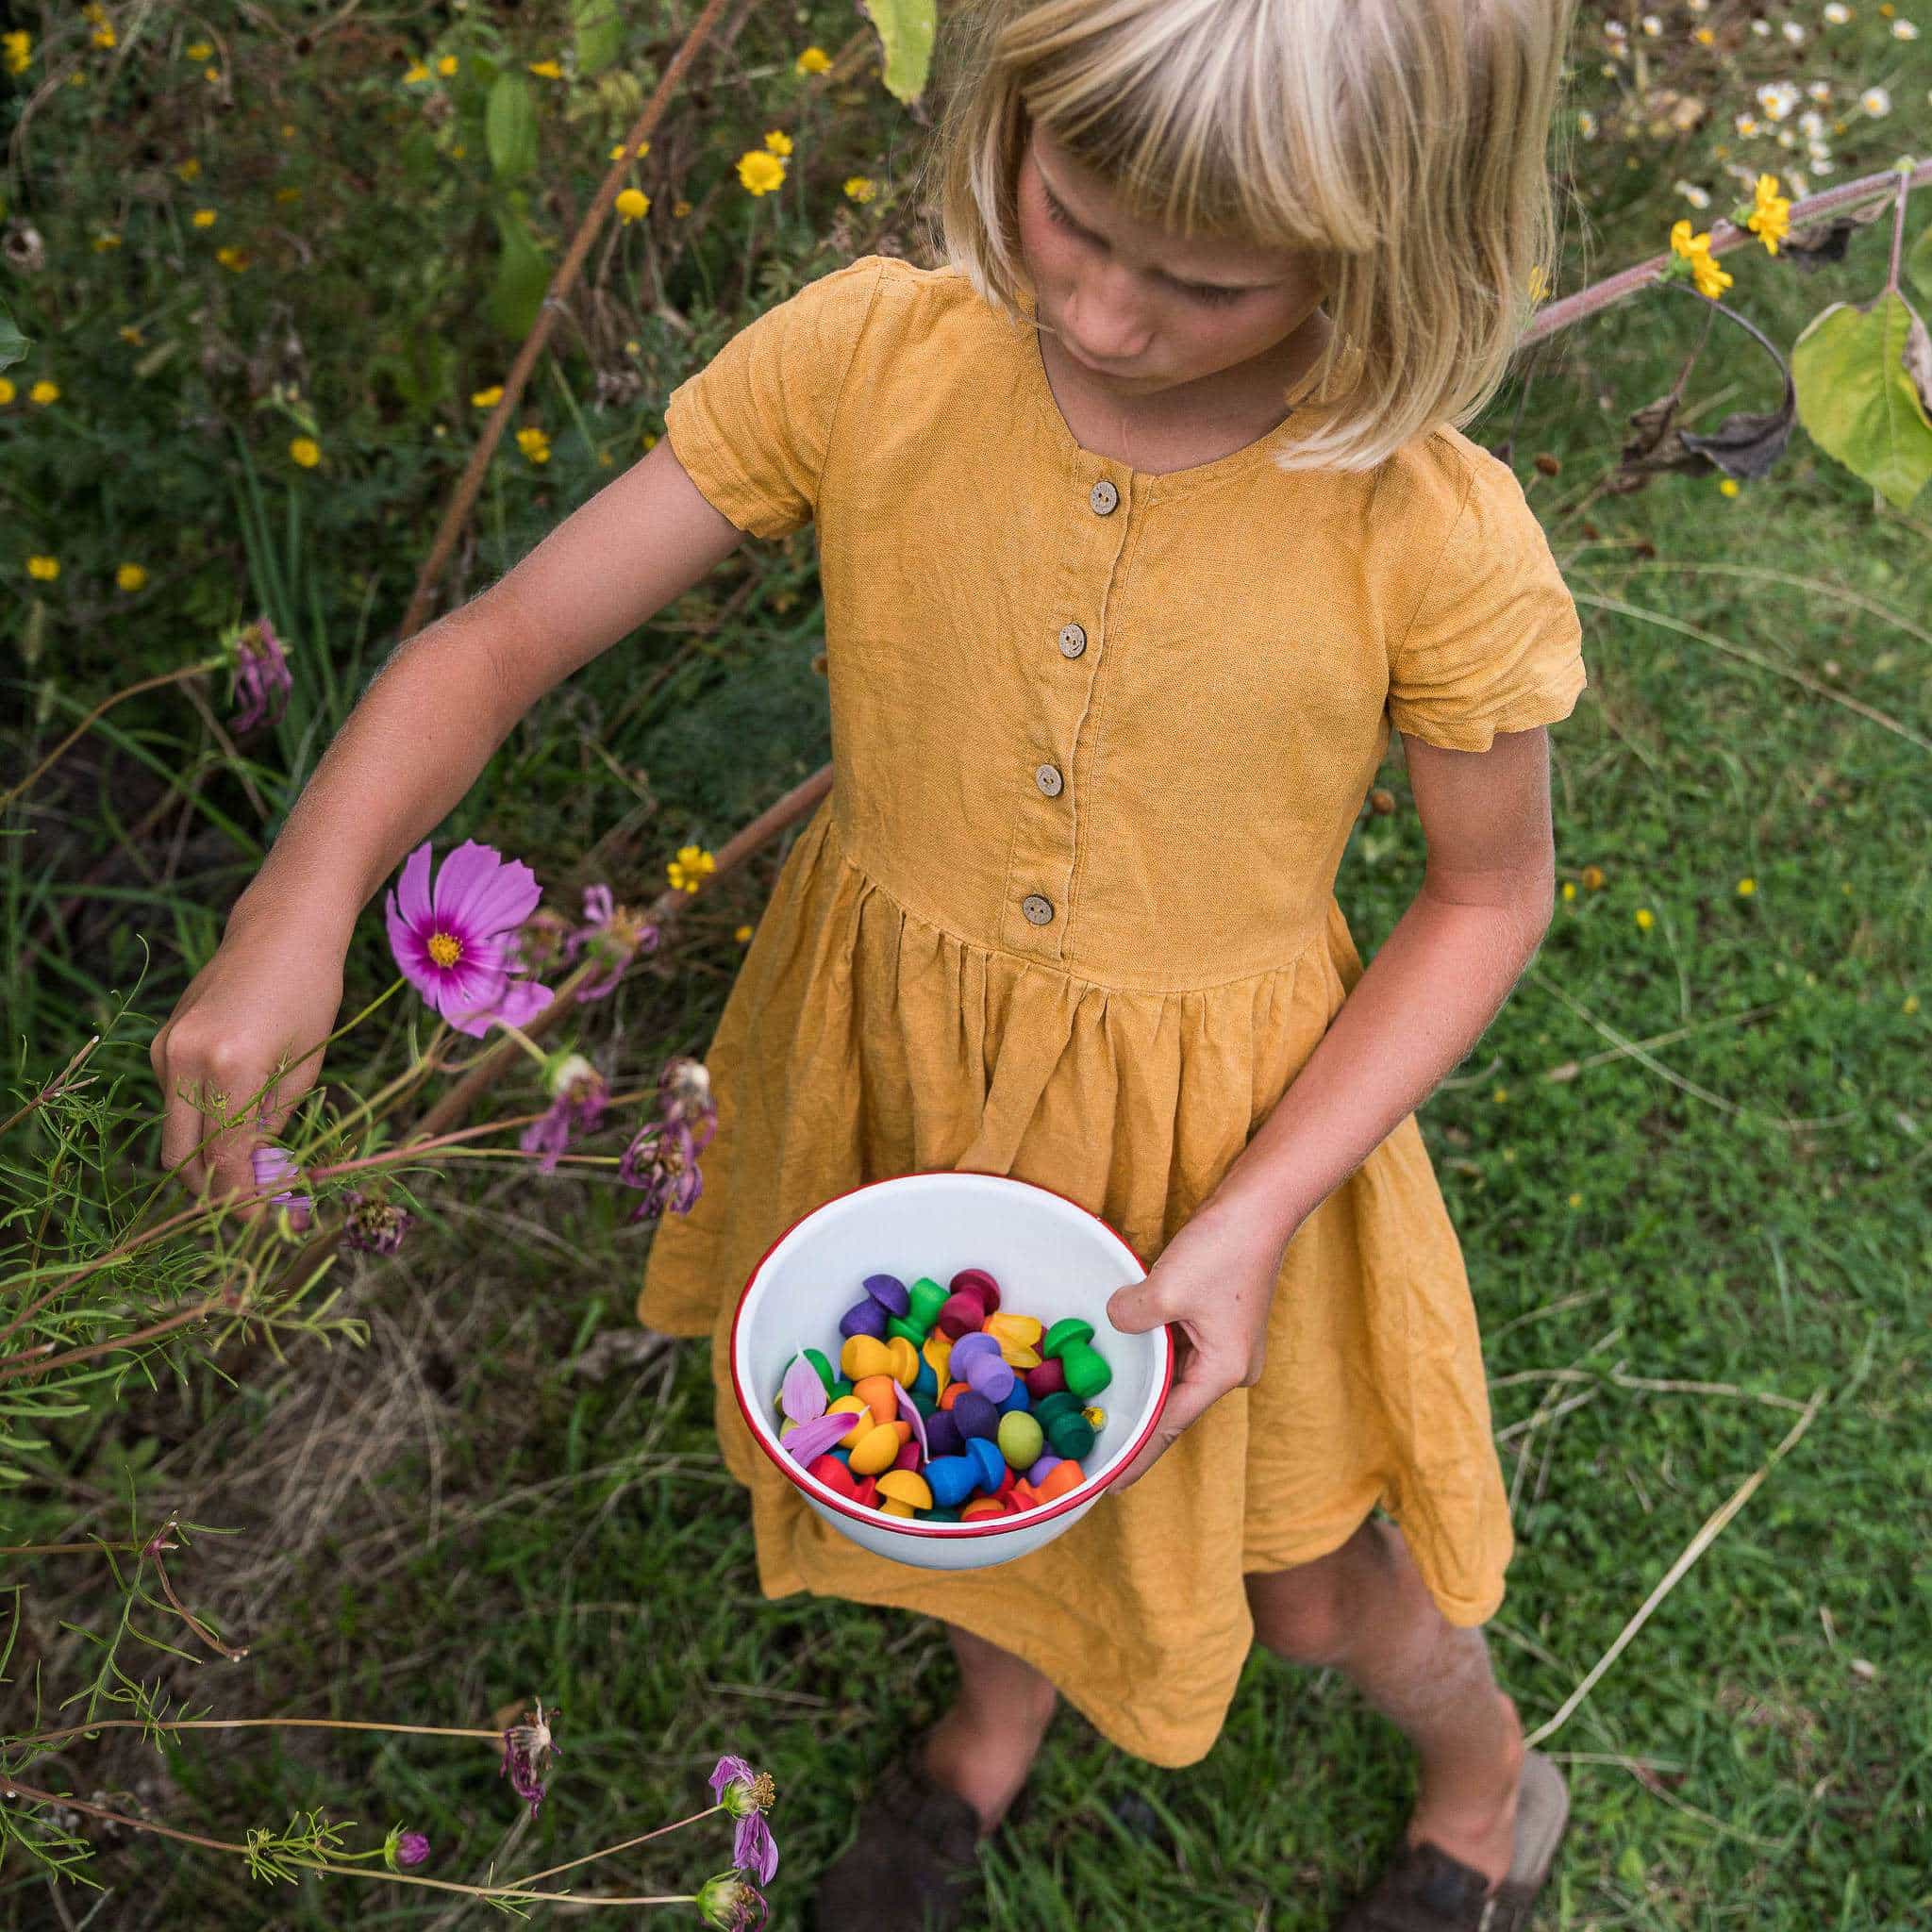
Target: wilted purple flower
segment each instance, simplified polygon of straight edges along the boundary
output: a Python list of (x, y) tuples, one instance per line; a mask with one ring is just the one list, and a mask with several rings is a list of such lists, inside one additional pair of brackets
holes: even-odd
[(722, 1932), (756, 1932), (766, 1924), (769, 1908), (768, 1902), (741, 1874), (732, 1871), (708, 1879), (695, 1898), (696, 1907), (705, 1923)]
[(617, 1177), (622, 1184), (643, 1190), (643, 1197), (626, 1219), (632, 1223), (658, 1219), (666, 1211), (687, 1214), (702, 1192), (702, 1176), (696, 1160), (699, 1150), (683, 1122), (667, 1124), (661, 1118), (651, 1121), (633, 1137), (620, 1159)]
[(292, 682), (283, 648), (266, 614), (253, 622), (238, 625), (225, 634), (223, 642), (233, 658), (233, 679), (229, 701), (244, 700), (242, 710), (230, 720), (231, 727), (238, 735), (253, 729), (268, 717), (272, 700), (278, 720)]
[(390, 1202), (366, 1196), (359, 1191), (350, 1191), (345, 1196), (346, 1209), (341, 1240), (344, 1246), (383, 1255), (394, 1254), (416, 1217)]
[(728, 1754), (721, 1758), (708, 1780), (715, 1795), (737, 1821), (733, 1850), (735, 1864), (765, 1885), (770, 1885), (778, 1864), (777, 1849), (763, 1814), (775, 1800), (775, 1790), (769, 1774), (758, 1773), (744, 1759)]
[(711, 1095), (708, 1071), (703, 1061), (687, 1056), (673, 1056), (659, 1074), (659, 1109), (666, 1123), (682, 1123), (691, 1129), (698, 1152), (708, 1145), (715, 1130), (715, 1108)]
[(566, 958), (574, 961), (586, 946), (606, 970), (578, 988), (575, 997), (579, 1003), (606, 996), (616, 987), (633, 958), (655, 949), (659, 938), (658, 929), (629, 908), (615, 904), (610, 887), (599, 884), (585, 888), (583, 904), (586, 924), (572, 932), (566, 943)]
[(508, 940), (506, 961), (510, 971), (537, 974), (566, 962), (570, 957), (570, 941), (575, 928), (567, 916), (545, 906), (539, 906)]
[(591, 1062), (581, 1054), (572, 1053), (556, 1058), (548, 1076), (548, 1088), (554, 1098), (550, 1109), (539, 1120), (526, 1126), (518, 1142), (525, 1152), (541, 1152), (538, 1169), (544, 1174), (554, 1172), (559, 1157), (576, 1134), (592, 1132), (600, 1125), (608, 1104), (608, 1084)]
[(535, 907), (541, 891), (530, 868), (518, 861), (506, 861), (495, 848), (469, 840), (445, 858), (430, 891), (431, 844), (425, 841), (406, 860), (398, 889), (389, 892), (386, 910), (392, 954), (407, 978), (456, 1030), (481, 1039), (493, 1020), (503, 1019), (520, 1027), (552, 1002), (553, 990), (527, 979), (510, 979), (507, 958), (514, 932)]
[[(299, 1172), (297, 1164), (287, 1150), (274, 1143), (261, 1143), (251, 1151), (251, 1165), (257, 1190), (294, 1179)], [(312, 1195), (285, 1190), (270, 1196), (270, 1207), (286, 1207), (290, 1213), (291, 1226), (299, 1232), (309, 1225), (313, 1205)]]
[(562, 1755), (555, 1742), (539, 1698), (534, 1722), (509, 1725), (502, 1734), (503, 1757), (499, 1775), (508, 1775), (517, 1795), (528, 1803), (534, 1819), (546, 1789), (540, 1779), (550, 1757)]

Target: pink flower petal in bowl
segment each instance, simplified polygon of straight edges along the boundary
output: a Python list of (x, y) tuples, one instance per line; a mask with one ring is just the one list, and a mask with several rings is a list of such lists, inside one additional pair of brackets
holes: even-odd
[(840, 1441), (862, 1418), (853, 1411), (840, 1411), (799, 1424), (782, 1437), (782, 1446), (800, 1463), (807, 1466)]
[(824, 1382), (810, 1361), (801, 1354), (788, 1370), (781, 1387), (781, 1407), (785, 1417), (801, 1424), (817, 1419), (825, 1412), (827, 1395)]
[(911, 1423), (915, 1438), (919, 1443), (923, 1460), (930, 1460), (931, 1455), (924, 1417), (905, 1387), (895, 1381), (894, 1386), (900, 1412)]

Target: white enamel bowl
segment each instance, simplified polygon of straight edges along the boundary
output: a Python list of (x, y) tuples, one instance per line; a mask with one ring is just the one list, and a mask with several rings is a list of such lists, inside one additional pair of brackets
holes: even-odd
[[(842, 1533), (878, 1555), (919, 1567), (963, 1570), (998, 1564), (1036, 1550), (1072, 1527), (1133, 1460), (1153, 1434), (1174, 1375), (1173, 1343), (1166, 1324), (1134, 1335), (1113, 1328), (1105, 1307), (1114, 1291), (1145, 1278), (1145, 1270), (1127, 1243), (1106, 1223), (1053, 1191), (1004, 1175), (932, 1170), (877, 1181), (831, 1198), (792, 1225), (765, 1254), (741, 1292), (730, 1339), (732, 1377), (738, 1404), (759, 1448), (820, 1514)], [(864, 1277), (884, 1271), (909, 1284), (924, 1274), (943, 1286), (968, 1266), (985, 1269), (999, 1282), (1003, 1307), (1053, 1324), (1069, 1316), (1089, 1322), (1113, 1378), (1093, 1400), (1108, 1417), (1083, 1464), (1085, 1479), (1063, 1497), (1018, 1515), (954, 1524), (900, 1518), (851, 1502), (812, 1475), (780, 1444), (775, 1397), (787, 1369), (801, 1348), (817, 1347), (838, 1367), (841, 1315), (865, 1293)]]

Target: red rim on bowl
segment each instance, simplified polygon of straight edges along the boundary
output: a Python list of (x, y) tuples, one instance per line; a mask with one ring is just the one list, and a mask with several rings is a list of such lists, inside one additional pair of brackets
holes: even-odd
[[(1128, 1468), (1154, 1433), (1166, 1402), (1174, 1375), (1174, 1348), (1164, 1324), (1160, 1333), (1161, 1380), (1155, 1403), (1143, 1429), (1102, 1481), (1088, 1478), (1048, 1507), (971, 1523), (930, 1524), (896, 1517), (848, 1501), (814, 1476), (800, 1462), (767, 1441), (762, 1417), (755, 1412), (738, 1372), (738, 1332), (750, 1289), (774, 1251), (805, 1220), (854, 1193), (912, 1176), (902, 1175), (864, 1184), (829, 1198), (791, 1224), (766, 1248), (741, 1291), (732, 1324), (729, 1357), (734, 1394), (755, 1442), (767, 1458), (808, 1495), (856, 1522), (905, 1535), (944, 1540), (996, 1536), (1036, 1526), (1096, 1498)], [(1063, 1193), (1029, 1181), (1021, 1184), (1055, 1195), (1107, 1228), (1146, 1273), (1139, 1255), (1108, 1223)], [(988, 1171), (958, 1169), (914, 1170), (915, 1174), (974, 1174)], [(989, 1173), (988, 1177), (1010, 1181), (1014, 1176)]]

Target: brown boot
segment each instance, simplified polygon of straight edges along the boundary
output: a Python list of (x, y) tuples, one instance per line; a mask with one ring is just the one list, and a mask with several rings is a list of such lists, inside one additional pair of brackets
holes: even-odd
[[(973, 1804), (939, 1784), (925, 1768), (923, 1734), (882, 1773), (863, 1807), (855, 1841), (824, 1872), (814, 1900), (815, 1932), (952, 1932), (981, 1890), (979, 1819)], [(1026, 1808), (1024, 1791), (1008, 1814), (1014, 1819)]]

